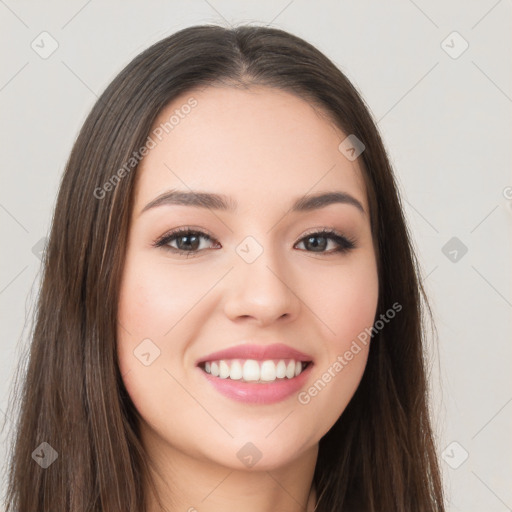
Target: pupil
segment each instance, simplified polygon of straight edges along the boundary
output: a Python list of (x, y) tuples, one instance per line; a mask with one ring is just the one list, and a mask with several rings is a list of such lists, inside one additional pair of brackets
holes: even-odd
[[(198, 245), (198, 237), (194, 235), (188, 236), (190, 235), (185, 235), (179, 238), (179, 240), (185, 240), (185, 244), (177, 244), (182, 246), (183, 249), (183, 245), (187, 246), (184, 248), (189, 249), (197, 249)], [(192, 247), (189, 245), (192, 244)]]
[[(325, 250), (326, 244), (326, 237), (322, 237), (312, 237), (308, 238), (308, 243), (311, 243), (312, 247), (317, 249), (320, 248), (320, 252), (323, 250)], [(324, 242), (319, 244), (314, 242), (314, 240), (317, 240), (320, 239)]]

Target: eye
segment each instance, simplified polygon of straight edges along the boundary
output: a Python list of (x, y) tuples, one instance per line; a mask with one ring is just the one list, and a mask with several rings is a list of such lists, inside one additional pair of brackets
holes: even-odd
[[(355, 240), (346, 237), (334, 231), (327, 229), (324, 229), (310, 233), (302, 238), (299, 244), (303, 244), (307, 248), (311, 248), (306, 252), (315, 252), (324, 254), (343, 253), (348, 252), (356, 247)], [(329, 241), (334, 241), (335, 247), (329, 251), (324, 250), (329, 246)]]
[(201, 243), (201, 240), (213, 241), (213, 239), (206, 233), (199, 230), (188, 228), (181, 228), (174, 231), (167, 233), (159, 239), (153, 244), (156, 247), (161, 247), (176, 253), (183, 254), (188, 256), (199, 252), (205, 249), (204, 244)]
[[(200, 242), (205, 240), (208, 247), (208, 241), (212, 242), (215, 240), (209, 234), (197, 229), (189, 228), (181, 228), (167, 233), (153, 243), (153, 247), (159, 247), (172, 252), (188, 256), (192, 256), (208, 248)], [(303, 244), (307, 252), (314, 252), (324, 254), (343, 253), (347, 252), (356, 247), (355, 240), (346, 237), (330, 229), (322, 229), (310, 233), (301, 239), (298, 245)], [(334, 242), (335, 247), (328, 250), (329, 242)], [(215, 241), (216, 248), (220, 247), (219, 243)]]

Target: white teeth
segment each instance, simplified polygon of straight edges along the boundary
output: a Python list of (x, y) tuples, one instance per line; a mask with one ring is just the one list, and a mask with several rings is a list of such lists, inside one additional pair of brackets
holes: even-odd
[(286, 370), (286, 377), (290, 379), (294, 377), (295, 375), (295, 363), (292, 359), (288, 364)]
[(219, 377), (224, 379), (229, 377), (230, 373), (230, 369), (226, 362), (222, 360), (221, 360), (219, 364)]
[(258, 361), (249, 359), (247, 360), (229, 360), (211, 361), (205, 362), (204, 371), (212, 375), (223, 379), (240, 380), (247, 382), (272, 382), (278, 379), (282, 379), (286, 378), (291, 379), (301, 374), (303, 370), (303, 364), (301, 361), (289, 360), (272, 360)]
[(284, 361), (282, 360), (280, 360), (276, 368), (276, 374), (277, 378), (284, 378), (286, 375), (286, 365)]
[(248, 381), (256, 381), (260, 380), (260, 368), (258, 363), (254, 360), (246, 360), (243, 366), (243, 380)]
[(261, 366), (260, 379), (263, 381), (274, 381), (276, 378), (276, 366), (273, 361), (264, 361)]
[(233, 361), (231, 365), (230, 373), (229, 378), (233, 380), (238, 380), (242, 379), (243, 376), (243, 372), (242, 367), (239, 361)]

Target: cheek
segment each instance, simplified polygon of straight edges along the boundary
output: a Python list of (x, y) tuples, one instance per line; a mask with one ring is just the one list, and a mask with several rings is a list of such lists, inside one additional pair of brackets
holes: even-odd
[(211, 285), (197, 273), (184, 272), (177, 268), (172, 268), (172, 263), (164, 260), (157, 261), (140, 253), (127, 260), (120, 292), (118, 316), (119, 321), (132, 336), (141, 339), (148, 337), (162, 338), (189, 312)]
[(133, 255), (129, 253), (126, 261), (119, 295), (118, 318), (118, 338), (117, 349), (121, 374), (133, 370), (138, 373), (144, 364), (136, 358), (139, 351), (143, 354), (150, 352), (151, 368), (158, 367), (162, 361), (162, 355), (166, 350), (164, 343), (165, 334), (171, 330), (183, 314), (183, 293), (187, 293), (187, 288), (183, 289), (179, 275), (173, 275), (171, 279), (164, 271), (146, 257), (140, 252)]
[(352, 265), (344, 267), (337, 272), (321, 278), (314, 288), (316, 297), (311, 297), (311, 302), (321, 306), (318, 314), (324, 327), (324, 340), (322, 356), (314, 369), (314, 376), (309, 387), (303, 390), (298, 397), (298, 401), (308, 413), (313, 430), (325, 433), (337, 420), (343, 412), (357, 389), (365, 369), (369, 351), (371, 330), (375, 317), (378, 300), (378, 277), (374, 258), (360, 259)]
[(352, 340), (367, 328), (372, 326), (376, 312), (378, 300), (378, 277), (374, 257), (354, 258), (353, 263), (341, 268), (336, 272), (331, 271), (322, 276), (317, 274), (318, 281), (314, 288), (315, 296), (311, 298), (311, 302), (319, 306), (318, 315), (325, 327), (326, 343), (324, 348), (332, 354), (333, 350), (337, 352), (346, 350)]
[[(179, 433), (184, 421), (198, 421), (194, 416), (198, 408), (191, 400), (187, 392), (177, 384), (173, 377), (182, 382), (180, 368), (185, 342), (181, 329), (186, 327), (186, 316), (211, 284), (191, 280), (191, 276), (177, 270), (171, 270), (165, 261), (155, 262), (141, 252), (127, 255), (119, 297), (117, 341), (117, 353), (120, 370), (126, 390), (138, 411), (147, 422), (153, 425), (165, 425), (166, 431)], [(168, 414), (175, 408), (180, 410), (180, 415)], [(172, 330), (173, 335), (167, 334)]]

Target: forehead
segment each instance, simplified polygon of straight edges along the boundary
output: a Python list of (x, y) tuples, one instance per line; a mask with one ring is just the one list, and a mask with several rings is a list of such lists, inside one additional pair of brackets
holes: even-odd
[(223, 86), (190, 91), (177, 97), (160, 112), (151, 131), (152, 148), (143, 159), (138, 170), (136, 193), (136, 208), (171, 188), (185, 190), (191, 189), (222, 193), (236, 198), (237, 202), (263, 207), (263, 201), (283, 203), (285, 198), (334, 189), (341, 190), (357, 197), (367, 210), (367, 202), (364, 181), (357, 161), (349, 161), (337, 147), (346, 136), (326, 115), (311, 104), (293, 94), (272, 88), (259, 86), (245, 89)]

